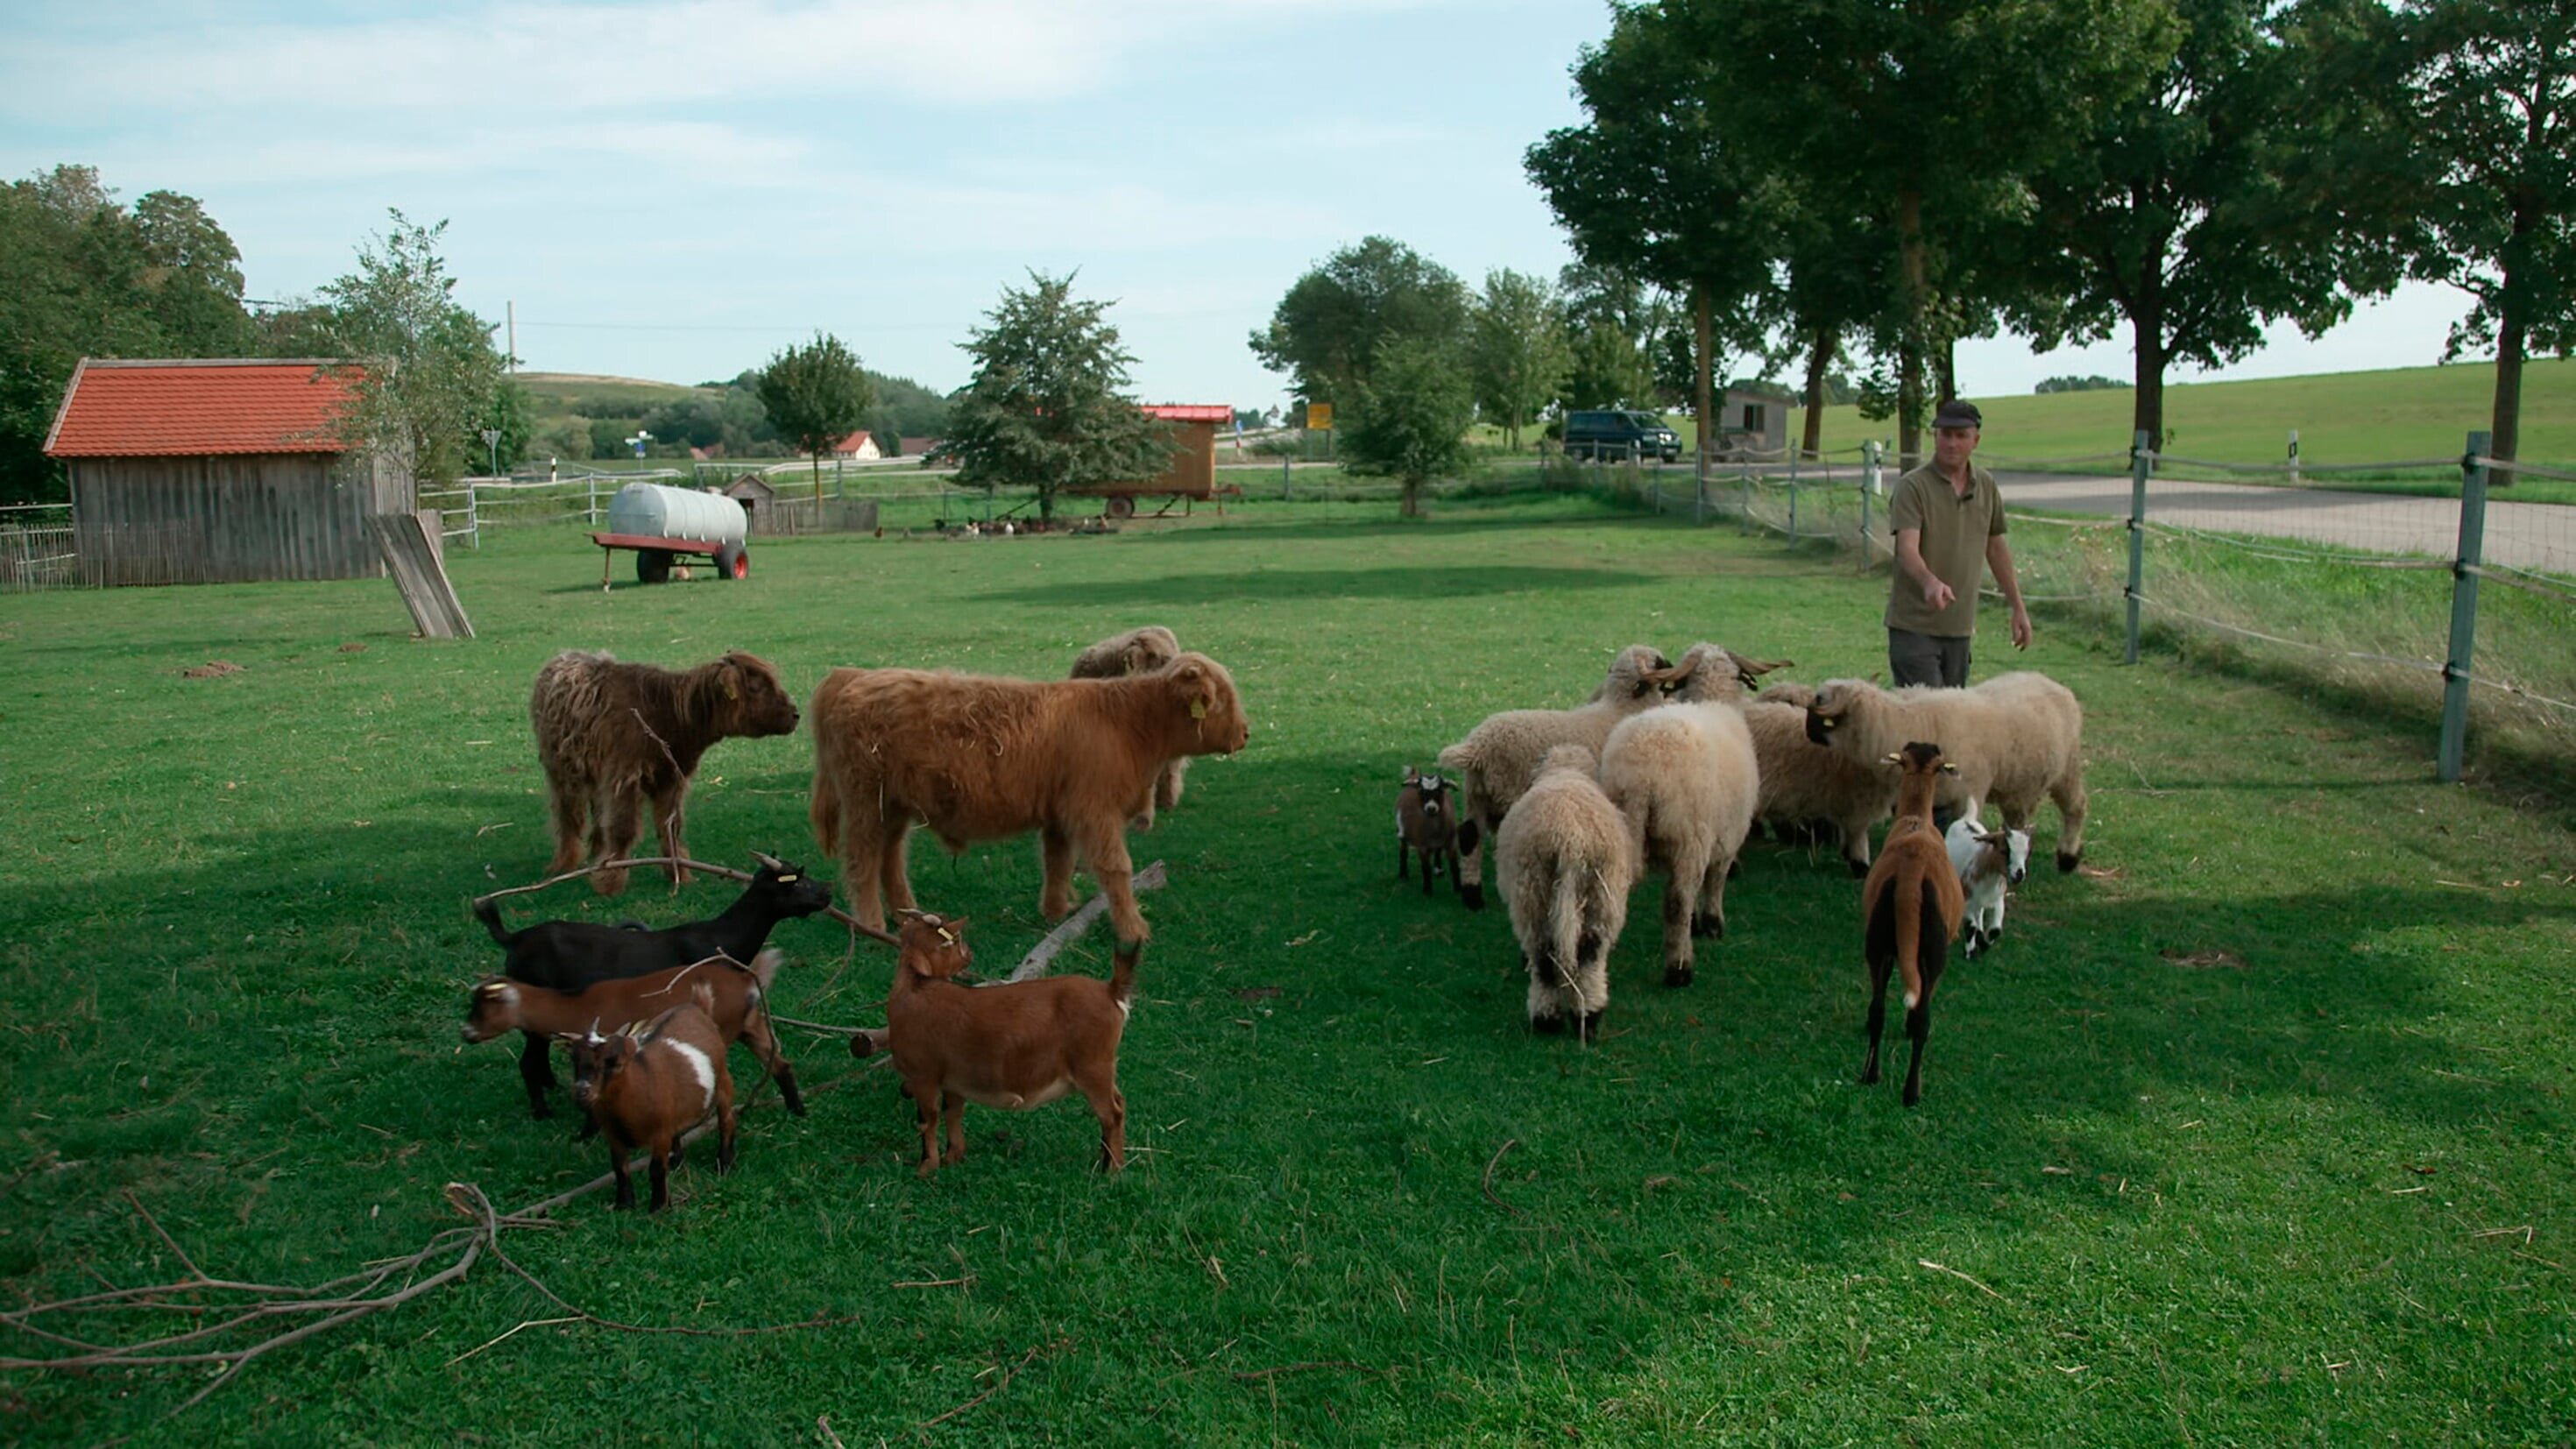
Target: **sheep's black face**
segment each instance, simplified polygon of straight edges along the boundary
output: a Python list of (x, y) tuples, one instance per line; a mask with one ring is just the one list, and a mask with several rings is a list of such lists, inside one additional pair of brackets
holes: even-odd
[(1830, 745), (1833, 731), (1840, 723), (1839, 715), (1826, 713), (1820, 704), (1811, 704), (1806, 711), (1805, 732), (1810, 742), (1819, 746)]

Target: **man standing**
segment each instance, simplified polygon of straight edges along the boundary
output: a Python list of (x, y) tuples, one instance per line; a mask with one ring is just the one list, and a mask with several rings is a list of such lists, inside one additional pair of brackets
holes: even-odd
[(2033, 633), (2007, 544), (2005, 509), (1991, 473), (1970, 461), (1981, 437), (1981, 414), (1973, 404), (1957, 398), (1940, 404), (1934, 419), (1935, 451), (1932, 461), (1901, 476), (1889, 504), (1896, 564), (1886, 616), (1892, 684), (1961, 687), (1968, 682), (1978, 585), (1989, 566), (2010, 608), (2010, 638), (2015, 649), (2027, 648)]

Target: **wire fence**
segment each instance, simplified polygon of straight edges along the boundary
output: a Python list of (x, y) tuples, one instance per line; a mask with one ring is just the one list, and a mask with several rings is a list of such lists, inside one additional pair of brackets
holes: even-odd
[[(2287, 466), (2159, 456), (2140, 438), (2128, 454), (2059, 460), (2007, 460), (2000, 477), (2017, 577), (2026, 600), (2115, 632), (2132, 663), (2146, 645), (2185, 654), (2225, 652), (2437, 723), (2436, 778), (2458, 779), (2475, 733), (2481, 759), (2530, 762), (2563, 760), (2576, 735), (2576, 506), (2494, 500), (2489, 489), (2500, 477), (2570, 478), (2563, 470), (2487, 457), (2485, 434), (2471, 433), (2461, 456), (2305, 469), (2298, 487), (2286, 486)], [(1829, 544), (1867, 569), (1892, 562), (1885, 498), (1897, 479), (1873, 444), (1847, 454), (1804, 459), (1748, 455), (1701, 478), (1690, 468), (1557, 464), (1574, 482), (1663, 515), (1734, 524), (1793, 542)], [(2456, 492), (2446, 497), (2339, 490), (2303, 480), (2342, 471), (2380, 475), (2430, 467), (2448, 467)], [(2066, 471), (2112, 457), (2127, 462), (2125, 479)], [(2218, 480), (2231, 470), (2261, 477), (2262, 487)], [(2185, 465), (2199, 477), (2164, 476)]]
[(75, 586), (79, 580), (72, 515), (69, 504), (39, 504), (0, 507), (0, 594)]

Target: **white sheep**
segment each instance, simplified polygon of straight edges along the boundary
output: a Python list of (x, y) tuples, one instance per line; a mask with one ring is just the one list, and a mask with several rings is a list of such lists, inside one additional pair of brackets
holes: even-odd
[(1841, 854), (1854, 877), (1865, 877), (1871, 864), (1871, 828), (1891, 813), (1896, 797), (1897, 771), (1813, 743), (1808, 737), (1804, 705), (1768, 701), (1759, 697), (1743, 706), (1761, 774), (1756, 817), (1784, 835), (1818, 821), (1830, 823), (1839, 833)]
[(1534, 1031), (1561, 1032), (1570, 1019), (1580, 1039), (1593, 1040), (1608, 1000), (1607, 958), (1624, 926), (1628, 895), (1639, 872), (1627, 822), (1594, 780), (1594, 754), (1582, 745), (1560, 745), (1543, 756), (1536, 778), (1507, 811), (1497, 833), (1497, 880), (1530, 976), (1526, 1013)]
[(1668, 872), (1663, 909), (1665, 981), (1668, 986), (1688, 985), (1694, 974), (1694, 935), (1724, 936), (1723, 886), (1751, 826), (1759, 791), (1758, 760), (1742, 710), (1741, 657), (1706, 644), (1694, 646), (1668, 675), (1687, 702), (1662, 705), (1617, 723), (1601, 753), (1600, 785), (1623, 812), (1643, 864)]
[[(1437, 764), (1459, 781), (1462, 795), (1459, 819), (1476, 822), (1484, 836), (1491, 837), (1512, 804), (1529, 787), (1547, 750), (1559, 744), (1580, 744), (1597, 756), (1614, 724), (1631, 714), (1663, 702), (1663, 672), (1673, 668), (1671, 661), (1649, 646), (1632, 644), (1617, 656), (1603, 681), (1583, 705), (1570, 709), (1521, 709), (1491, 714), (1459, 741), (1440, 751)], [(1461, 852), (1462, 894), (1471, 908), (1481, 908), (1481, 847)]]
[(2007, 884), (2019, 884), (2027, 875), (2030, 835), (2026, 829), (2014, 828), (1990, 832), (1972, 817), (1955, 819), (1945, 834), (1945, 845), (1966, 896), (1965, 953), (1971, 960), (1990, 949), (2002, 931)]
[(1933, 742), (1959, 773), (1942, 777), (1939, 803), (1972, 819), (1980, 817), (1983, 804), (1995, 803), (2007, 828), (2029, 829), (2042, 796), (2054, 800), (2062, 817), (2055, 858), (2060, 872), (2073, 872), (2081, 857), (2087, 805), (2080, 751), (2082, 707), (2071, 690), (2041, 674), (2015, 671), (1962, 690), (1914, 686), (1888, 692), (1862, 680), (1836, 679), (1818, 686), (1806, 718), (1809, 740), (1841, 750), (1854, 762), (1881, 760), (1913, 741)]

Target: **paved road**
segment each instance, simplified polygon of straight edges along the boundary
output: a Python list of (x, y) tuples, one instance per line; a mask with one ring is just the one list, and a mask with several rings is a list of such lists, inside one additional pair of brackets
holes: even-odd
[[(2193, 529), (2279, 536), (2342, 549), (2452, 557), (2457, 547), (2458, 507), (2456, 500), (2307, 488), (2296, 489), (2219, 483), (2151, 480), (2148, 485), (2149, 520)], [(2576, 507), (2498, 501), (2491, 493), (2485, 516), (2484, 556), (2489, 561), (2524, 570), (2576, 575)], [(2008, 505), (2062, 512), (2127, 516), (2130, 506), (2129, 479), (2005, 474), (1999, 478)]]

